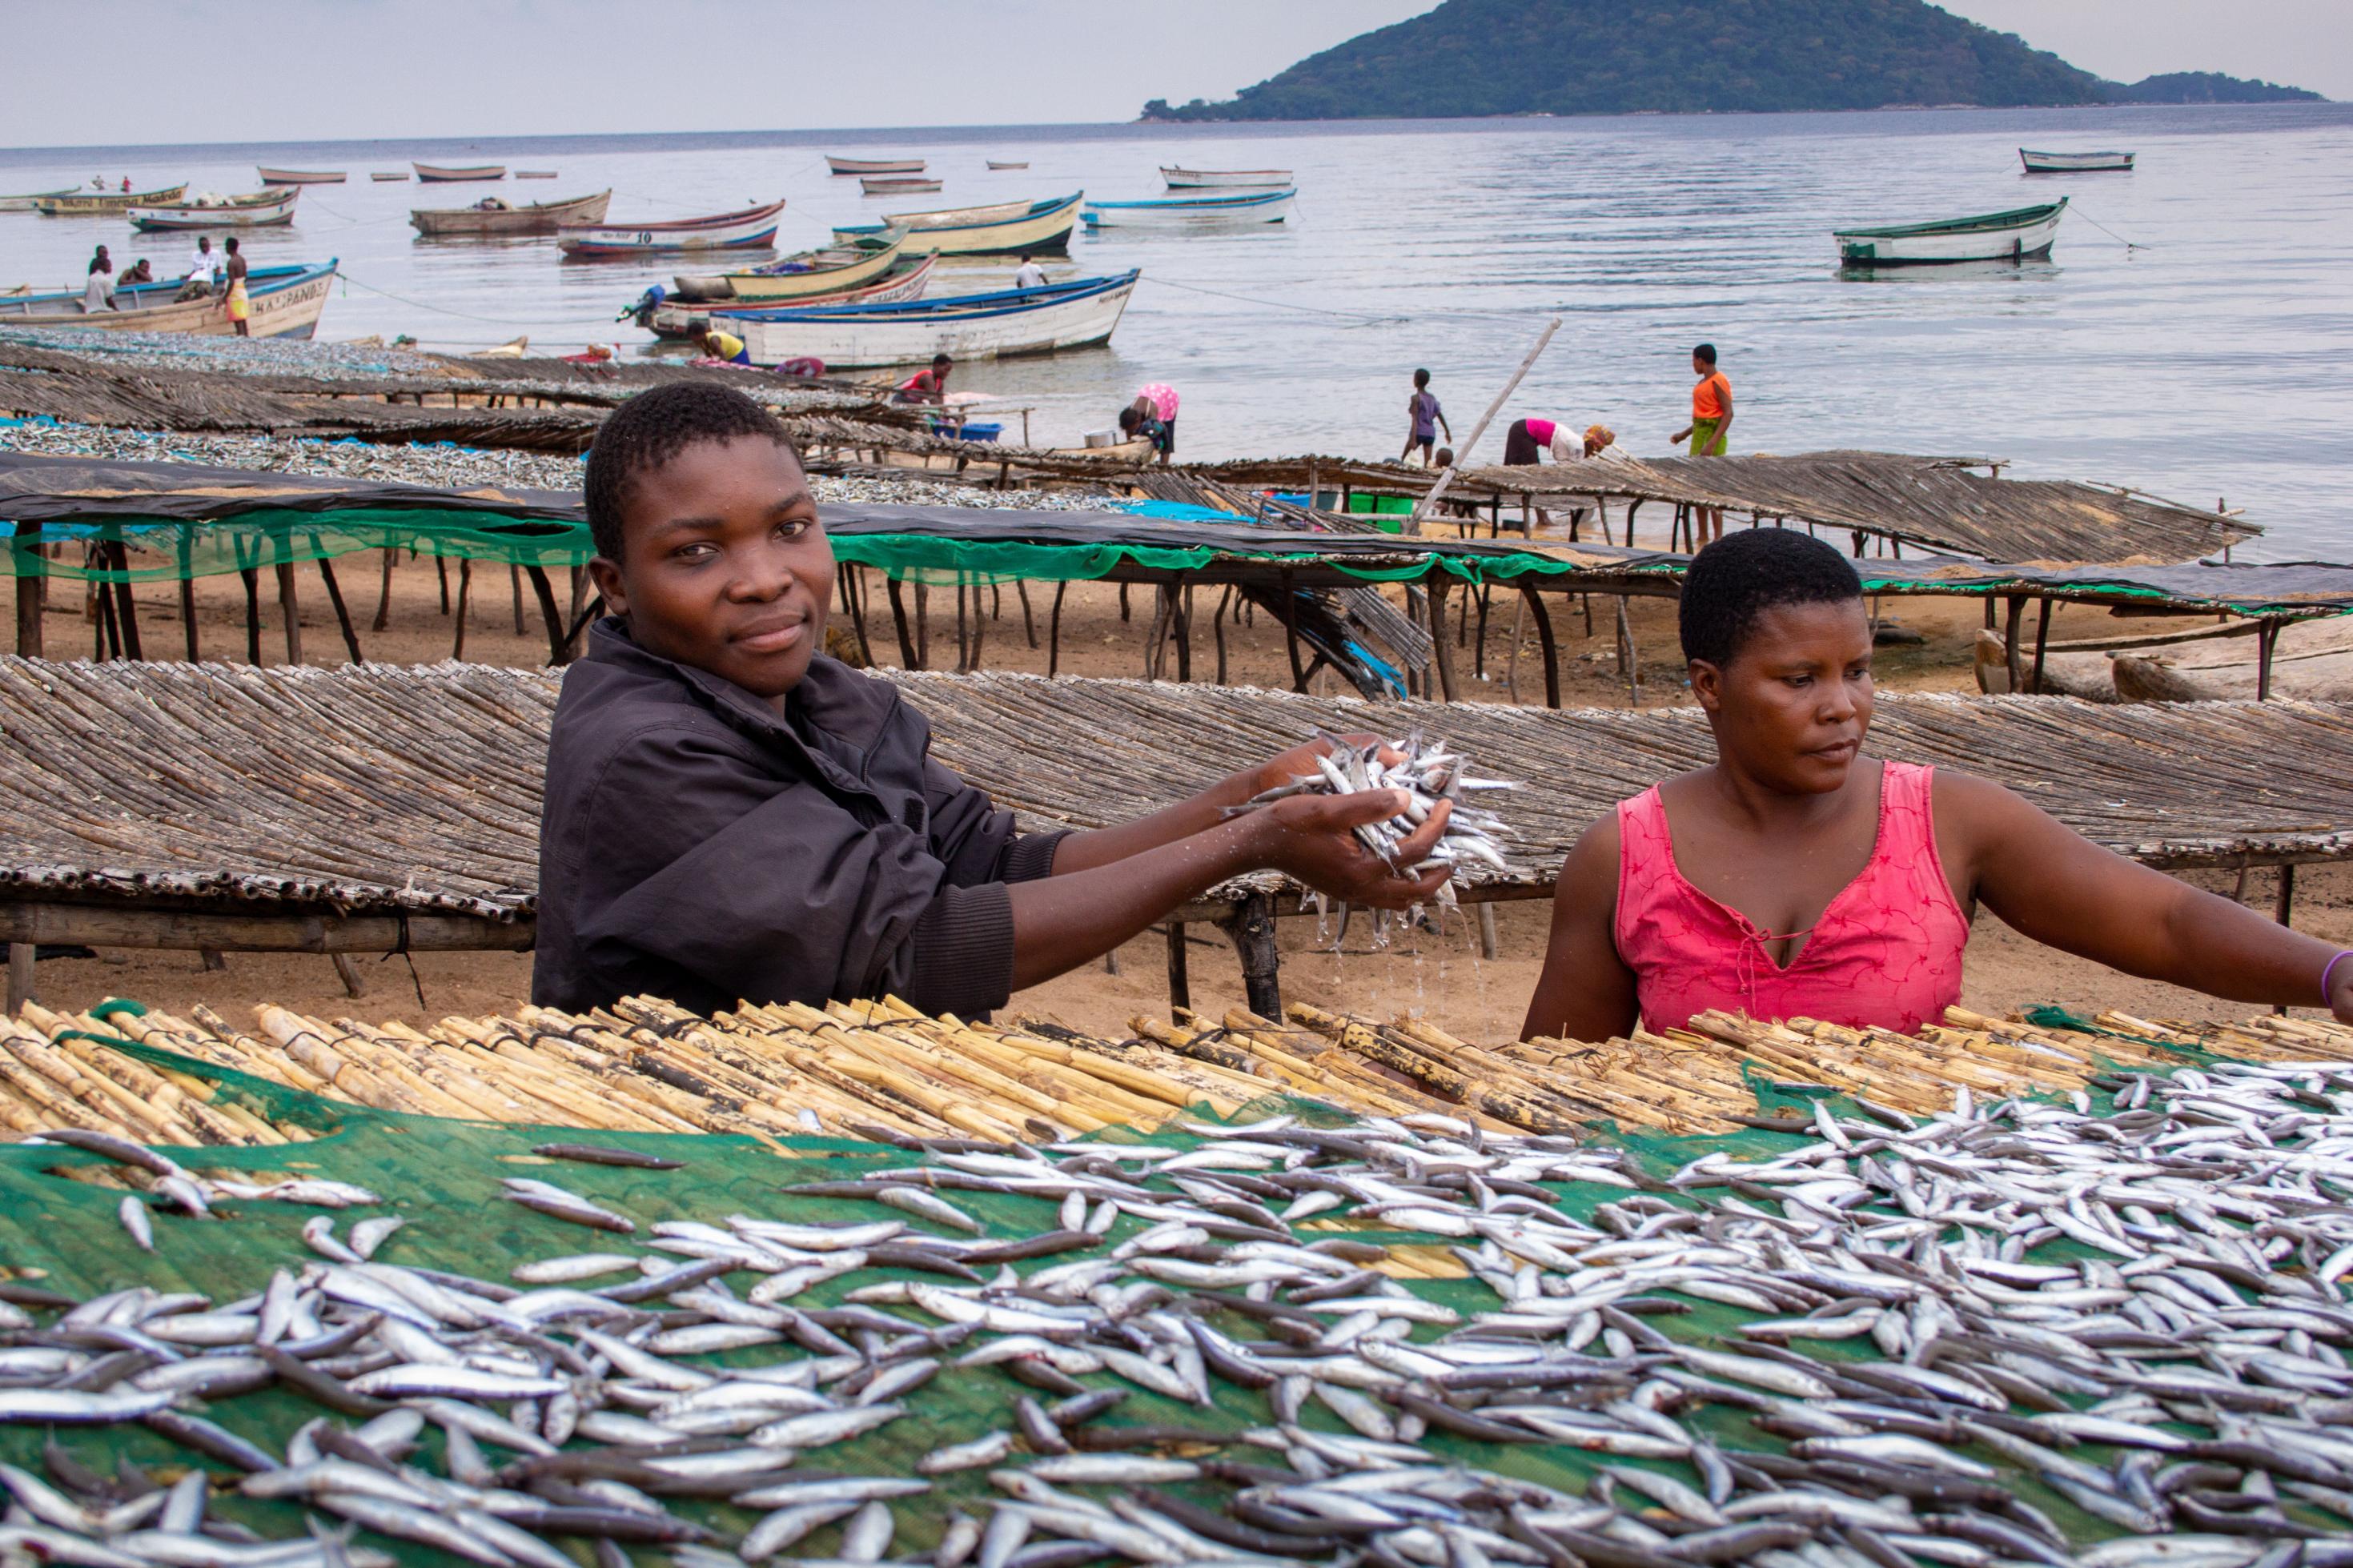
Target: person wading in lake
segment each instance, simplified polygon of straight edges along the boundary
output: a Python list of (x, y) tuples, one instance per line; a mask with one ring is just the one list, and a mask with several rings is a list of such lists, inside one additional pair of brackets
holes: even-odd
[(1915, 1033), (1959, 1000), (1971, 918), (1980, 903), (2027, 937), (2126, 972), (2242, 1002), (2325, 1006), (2353, 1023), (2353, 954), (2094, 845), (2005, 787), (1963, 773), (1862, 755), (1873, 709), (1872, 631), (1855, 570), (1833, 547), (1792, 530), (1745, 529), (1699, 552), (1687, 573), (1677, 612), (1692, 689), (1713, 731), (1717, 759), (1623, 801), (1585, 831), (1559, 871), (1548, 954), (1522, 1034), (1604, 1041), (1642, 1026), (1663, 1033), (1710, 1009)]
[[(1675, 445), (1690, 439), (1690, 456), (1695, 458), (1725, 456), (1733, 414), (1733, 397), (1728, 381), (1717, 368), (1717, 351), (1712, 343), (1701, 343), (1693, 350), (1692, 363), (1696, 381), (1693, 393), (1692, 423), (1670, 439)], [(1719, 508), (1696, 508), (1694, 512), (1694, 543), (1703, 546), (1723, 536), (1723, 510)]]
[(1418, 369), (1413, 375), (1414, 391), (1409, 397), (1407, 408), (1410, 433), (1399, 458), (1400, 464), (1406, 461), (1418, 447), (1422, 451), (1424, 468), (1434, 468), (1433, 450), (1440, 429), (1443, 427), (1448, 442), (1452, 440), (1451, 426), (1445, 419), (1439, 399), (1428, 390), (1431, 377), (1428, 369)]
[(239, 241), (234, 236), (225, 241), (227, 254), (225, 270), (227, 287), (224, 309), (238, 337), (249, 337), (250, 301), (248, 288), (248, 264), (240, 253)]

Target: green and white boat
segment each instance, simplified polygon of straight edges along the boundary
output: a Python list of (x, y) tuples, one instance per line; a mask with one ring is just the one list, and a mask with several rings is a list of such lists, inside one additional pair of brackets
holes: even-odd
[(2068, 202), (2063, 197), (2057, 202), (1975, 216), (1910, 225), (1834, 231), (1843, 265), (1853, 267), (1951, 263), (1994, 260), (2019, 260), (2049, 256)]

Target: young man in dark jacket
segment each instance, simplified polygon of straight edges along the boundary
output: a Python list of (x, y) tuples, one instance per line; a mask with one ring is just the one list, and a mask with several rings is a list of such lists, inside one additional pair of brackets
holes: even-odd
[[(1398, 795), (1299, 795), (1230, 819), (1223, 808), (1310, 772), (1305, 746), (1135, 823), (1094, 831), (1021, 837), (985, 795), (929, 757), (929, 726), (888, 681), (862, 675), (819, 653), (834, 583), (834, 560), (796, 453), (775, 418), (739, 392), (702, 382), (650, 390), (623, 405), (601, 429), (587, 466), (586, 505), (599, 554), (590, 570), (613, 615), (592, 629), (588, 655), (567, 671), (550, 736), (533, 1000), (574, 1011), (649, 992), (702, 1012), (754, 1002), (899, 995), (924, 1010), (972, 1016), (1113, 949), (1221, 880), (1269, 868), (1352, 902), (1399, 908), (1432, 895), (1446, 871), (1402, 874), (1362, 849), (1350, 829), (1403, 809)], [(1443, 807), (1401, 848), (1399, 866), (1419, 865), (1443, 828)]]

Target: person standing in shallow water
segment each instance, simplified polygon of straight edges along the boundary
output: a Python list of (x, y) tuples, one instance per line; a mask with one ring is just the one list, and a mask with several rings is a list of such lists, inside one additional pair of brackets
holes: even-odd
[[(1717, 368), (1717, 351), (1712, 343), (1701, 343), (1693, 350), (1693, 372), (1697, 378), (1693, 394), (1692, 423), (1672, 438), (1672, 443), (1691, 442), (1689, 455), (1694, 458), (1725, 456), (1733, 416), (1733, 396), (1728, 381)], [(1694, 511), (1694, 544), (1703, 546), (1723, 537), (1723, 510), (1719, 508), (1697, 508)]]
[(1434, 447), (1440, 430), (1443, 427), (1448, 442), (1452, 440), (1451, 426), (1445, 419), (1439, 399), (1430, 391), (1430, 373), (1426, 369), (1417, 369), (1413, 376), (1414, 392), (1409, 398), (1407, 410), (1409, 422), (1409, 433), (1399, 460), (1402, 464), (1418, 447), (1422, 451), (1424, 468), (1435, 467)]

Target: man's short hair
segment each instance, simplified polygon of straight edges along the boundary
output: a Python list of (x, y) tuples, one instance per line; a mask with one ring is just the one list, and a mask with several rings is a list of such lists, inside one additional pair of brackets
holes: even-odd
[(1723, 668), (1735, 657), (1764, 612), (1779, 606), (1861, 600), (1862, 589), (1854, 567), (1835, 548), (1806, 533), (1783, 528), (1760, 526), (1731, 532), (1700, 551), (1686, 572), (1678, 610), (1680, 641), (1687, 660), (1704, 660)]
[(771, 439), (798, 456), (786, 429), (769, 411), (739, 390), (706, 381), (684, 381), (657, 387), (626, 400), (600, 426), (588, 457), (584, 487), (586, 507), (597, 554), (617, 564), (624, 558), (623, 504), (628, 488), (637, 475), (670, 461), (691, 445), (750, 437)]
[(1695, 359), (1713, 366), (1717, 361), (1717, 352), (1715, 344), (1704, 342), (1695, 346), (1693, 352)]

